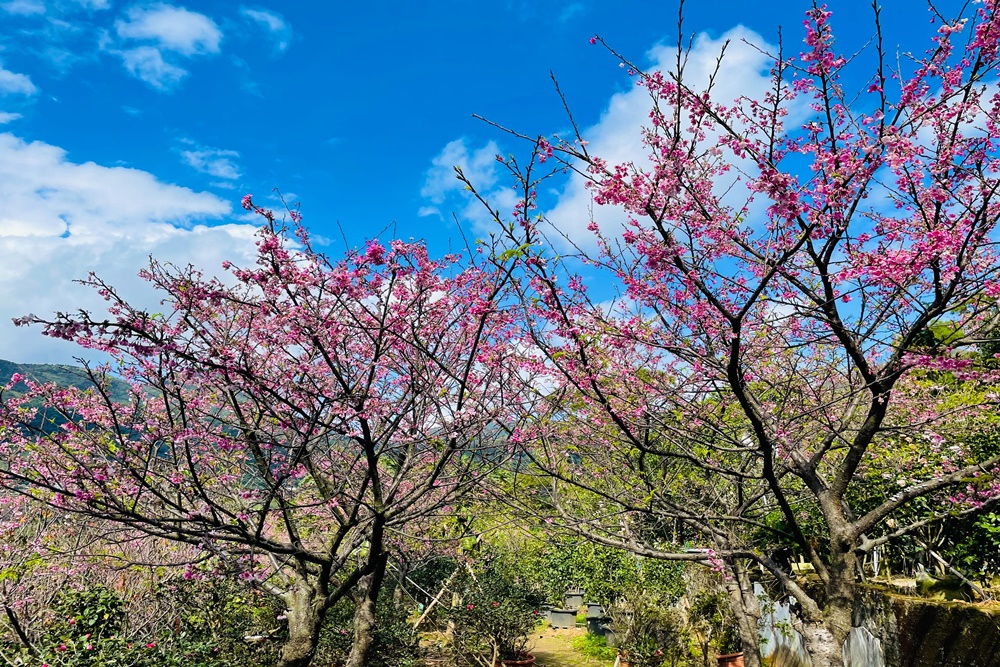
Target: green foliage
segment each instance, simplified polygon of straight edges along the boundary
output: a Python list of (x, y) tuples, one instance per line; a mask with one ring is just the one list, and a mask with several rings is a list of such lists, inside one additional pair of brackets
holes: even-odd
[(578, 586), (583, 588), (586, 601), (607, 605), (616, 600), (641, 595), (650, 589), (670, 600), (677, 600), (684, 593), (683, 564), (638, 557), (623, 550), (612, 548), (574, 537), (548, 535), (543, 539), (533, 537), (500, 545), (497, 549), (505, 567), (528, 585), (542, 590), (547, 602), (561, 607), (566, 589)]
[(585, 656), (601, 660), (615, 660), (617, 653), (617, 649), (607, 646), (607, 641), (605, 637), (588, 633), (577, 637), (572, 640), (572, 645), (575, 650)]
[(460, 602), (443, 612), (454, 628), (453, 637), (454, 647), (458, 653), (468, 658), (478, 660), (485, 665), (491, 665), (494, 655), (501, 659), (516, 659), (528, 651), (529, 635), (539, 623), (539, 609), (544, 600), (542, 592), (520, 576), (520, 572), (501, 559), (494, 559), (473, 576), (467, 573), (455, 586), (455, 590), (460, 591)]
[[(423, 654), (419, 642), (419, 636), (408, 622), (406, 609), (398, 606), (385, 595), (381, 595), (376, 610), (376, 626), (372, 645), (366, 663), (370, 667), (409, 667), (418, 663)], [(319, 648), (314, 663), (319, 665), (326, 664), (343, 664), (351, 649), (353, 641), (353, 615), (356, 608), (349, 598), (344, 598), (328, 611), (320, 635)]]
[[(170, 609), (157, 627), (130, 619), (128, 607), (117, 592), (98, 586), (80, 591), (66, 589), (52, 602), (52, 619), (44, 636), (34, 643), (37, 656), (31, 657), (23, 646), (0, 645), (0, 653), (10, 661), (29, 667), (245, 667), (275, 665), (286, 630), (280, 625), (281, 605), (272, 597), (226, 580), (177, 579), (160, 584), (153, 597), (161, 610)], [(374, 642), (367, 663), (370, 667), (411, 667), (422, 657), (418, 636), (406, 621), (406, 610), (380, 599)], [(351, 648), (354, 605), (346, 598), (331, 610), (323, 627), (316, 664), (342, 664)], [(258, 641), (248, 641), (246, 637), (258, 637)]]
[(246, 642), (245, 635), (260, 634), (276, 628), (277, 606), (261, 594), (245, 590), (228, 581), (178, 581), (161, 584), (155, 595), (162, 609), (175, 609), (164, 618), (152, 618), (151, 622), (137, 623), (129, 617), (128, 608), (118, 593), (105, 587), (97, 586), (82, 590), (64, 589), (54, 600), (51, 608), (53, 619), (45, 634), (32, 643), (37, 655), (31, 657), (25, 648), (0, 647), (5, 657), (18, 660), (27, 667), (187, 667), (235, 667), (274, 664), (277, 654), (277, 641)]
[(425, 605), (429, 604), (432, 598), (441, 588), (445, 582), (460, 565), (454, 558), (446, 557), (439, 557), (426, 560), (407, 572), (405, 578), (415, 586), (406, 588), (413, 598)]
[[(276, 661), (280, 642), (286, 634), (277, 619), (283, 612), (283, 606), (272, 596), (245, 587), (226, 579), (210, 580), (180, 579), (162, 583), (156, 592), (159, 597), (170, 602), (177, 611), (171, 633), (160, 637), (160, 642), (166, 650), (172, 650), (184, 655), (205, 655), (217, 664), (238, 666), (244, 664), (267, 665)], [(248, 642), (246, 636), (267, 637), (264, 641)]]
[(950, 526), (955, 533), (962, 536), (956, 540), (954, 545), (948, 552), (951, 561), (968, 572), (979, 572), (992, 577), (1000, 576), (1000, 515), (996, 512), (988, 512), (983, 514), (956, 522)]
[[(561, 607), (563, 603), (563, 597), (567, 590), (580, 585), (584, 576), (579, 566), (576, 545), (567, 541), (562, 542), (555, 540), (550, 544), (542, 546), (536, 557), (536, 566), (532, 570), (538, 583), (544, 588), (547, 601)], [(515, 561), (520, 559), (514, 553), (508, 557)], [(529, 566), (529, 562), (523, 561), (523, 566)], [(545, 544), (539, 540), (538, 544)]]
[(170, 667), (199, 667), (208, 665), (219, 666), (226, 664), (219, 659), (219, 648), (186, 641), (182, 635), (167, 638), (167, 642), (161, 642), (152, 637), (130, 636), (125, 606), (119, 595), (110, 589), (100, 586), (78, 591), (70, 589), (62, 591), (53, 603), (54, 621), (48, 633), (37, 643), (35, 664), (65, 667), (153, 667), (159, 665)]
[[(172, 656), (163, 654), (153, 641), (146, 645), (129, 642), (118, 636), (105, 637), (98, 639), (84, 637), (66, 637), (57, 643), (41, 646), (39, 655), (29, 664), (65, 667), (154, 667), (158, 665), (165, 665), (169, 667), (181, 667), (181, 661), (172, 659)], [(184, 661), (188, 665), (203, 665), (208, 663)]]
[(366, 663), (371, 667), (408, 667), (419, 664), (423, 654), (420, 644), (419, 636), (408, 622), (407, 615), (404, 610), (387, 601), (380, 605), (377, 615), (378, 621), (373, 645)]
[(683, 564), (674, 562), (639, 557), (625, 551), (587, 542), (578, 545), (576, 550), (578, 558), (582, 584), (588, 600), (601, 602), (606, 605), (622, 600), (638, 599), (650, 595), (669, 603), (678, 600), (684, 593)]
[(102, 586), (98, 586), (80, 591), (69, 589), (62, 592), (56, 599), (53, 607), (58, 619), (58, 624), (65, 624), (66, 630), (100, 637), (118, 634), (125, 629), (127, 617), (123, 601), (115, 592)]
[(701, 644), (701, 650), (705, 653), (709, 652), (709, 647), (714, 645), (717, 652), (725, 654), (742, 650), (736, 622), (725, 593), (702, 590), (693, 596), (688, 614), (689, 634)]
[(661, 599), (652, 596), (633, 601), (628, 614), (615, 621), (619, 626), (624, 625), (624, 634), (619, 647), (620, 651), (633, 667), (651, 667), (664, 664), (673, 665), (689, 653), (688, 639), (679, 613)]

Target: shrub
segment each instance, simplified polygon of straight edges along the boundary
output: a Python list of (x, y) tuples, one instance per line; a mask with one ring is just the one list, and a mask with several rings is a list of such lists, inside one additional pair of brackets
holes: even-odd
[[(140, 600), (143, 614), (137, 623), (130, 615), (130, 608), (116, 591), (100, 586), (81, 590), (67, 589), (58, 594), (51, 605), (52, 620), (45, 633), (34, 642), (35, 657), (20, 649), (16, 661), (27, 666), (76, 667), (239, 667), (250, 664), (263, 666), (274, 663), (278, 651), (275, 641), (248, 642), (245, 636), (255, 634), (280, 638), (277, 626), (276, 617), (281, 610), (268, 598), (225, 581), (178, 581), (160, 584), (151, 595)], [(4, 656), (12, 657), (5, 646)]]
[[(418, 635), (407, 622), (407, 611), (382, 595), (376, 609), (376, 625), (373, 644), (365, 663), (370, 667), (409, 667), (417, 662), (422, 655)], [(314, 664), (342, 664), (349, 654), (353, 641), (353, 621), (354, 605), (349, 598), (344, 598), (328, 612), (321, 630), (319, 648)]]
[(527, 585), (499, 561), (492, 561), (475, 576), (467, 575), (455, 586), (460, 592), (461, 601), (446, 612), (448, 619), (454, 624), (453, 641), (457, 652), (484, 665), (492, 667), (494, 659), (516, 659), (528, 652), (530, 634), (539, 622), (539, 609), (545, 598), (543, 591)]
[[(226, 579), (175, 579), (161, 584), (156, 592), (159, 602), (171, 610), (166, 620), (167, 627), (160, 627), (157, 632), (161, 645), (187, 657), (204, 656), (215, 664), (252, 665), (268, 665), (276, 662), (280, 643), (287, 634), (280, 620), (284, 609), (274, 597), (245, 587)], [(247, 641), (246, 637), (259, 637), (263, 639)]]
[(616, 657), (617, 653), (617, 649), (608, 646), (606, 638), (598, 635), (589, 633), (576, 637), (572, 641), (572, 645), (575, 650), (585, 656), (601, 660), (606, 660), (613, 661)]

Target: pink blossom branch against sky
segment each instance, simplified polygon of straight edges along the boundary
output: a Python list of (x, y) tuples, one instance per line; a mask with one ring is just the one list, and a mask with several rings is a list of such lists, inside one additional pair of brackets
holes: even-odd
[[(579, 122), (611, 161), (641, 159), (635, 128), (646, 120), (647, 98), (607, 52), (588, 43), (595, 33), (642, 67), (669, 63), (676, 36), (676, 5), (641, 2), (618, 4), (565, 0), (482, 4), (382, 2), (362, 7), (308, 3), (120, 2), (113, 0), (13, 0), (0, 3), (0, 125), (0, 195), (5, 203), (0, 228), (0, 357), (29, 361), (67, 361), (74, 351), (8, 325), (10, 317), (94, 304), (68, 282), (96, 269), (113, 284), (144, 294), (134, 276), (148, 254), (179, 262), (192, 261), (213, 272), (224, 259), (245, 260), (252, 252), (252, 219), (237, 206), (241, 195), (254, 191), (262, 202), (274, 186), (304, 204), (303, 212), (316, 240), (359, 247), (387, 227), (400, 238), (425, 238), (436, 253), (462, 244), (452, 214), (473, 231), (484, 222), (451, 176), (451, 164), (462, 164), (473, 179), (501, 194), (505, 185), (492, 156), (515, 148), (470, 114), (477, 113), (529, 133), (565, 133), (568, 123), (548, 77), (556, 74)], [(782, 3), (762, 11), (748, 2), (688, 3), (685, 32), (697, 36), (692, 70), (709, 71), (723, 38), (734, 39), (724, 77), (727, 92), (756, 94), (766, 80), (766, 59), (740, 41), (775, 45), (780, 24), (790, 52), (802, 50), (805, 3)], [(890, 49), (921, 51), (934, 28), (926, 11), (902, 0), (887, 0), (883, 17)], [(867, 1), (849, 0), (832, 6), (840, 49), (851, 54), (874, 33)], [(543, 193), (554, 219), (571, 233), (584, 230), (589, 197), (574, 185), (553, 182), (555, 193)]]
[[(209, 549), (244, 578), (263, 576), (316, 577), (322, 600), (337, 593), (326, 587), (364, 541), (381, 546), (384, 535), (403, 541), (416, 524), (447, 508), (510, 456), (494, 435), (521, 400), (511, 377), (517, 370), (508, 344), (515, 322), (507, 298), (509, 271), (486, 264), (458, 267), (459, 255), (433, 260), (422, 243), (374, 242), (334, 263), (312, 252), (306, 231), (297, 229), (298, 249), (285, 230), (272, 227), (273, 215), (247, 198), (243, 205), (269, 221), (258, 233), (256, 262), (228, 265), (226, 282), (205, 277), (197, 270), (152, 263), (141, 275), (164, 299), (164, 313), (151, 314), (131, 307), (114, 288), (92, 276), (89, 286), (105, 299), (110, 320), (62, 318), (44, 325), (47, 334), (111, 356), (117, 374), (132, 385), (127, 416), (107, 393), (39, 384), (24, 378), (25, 394), (10, 393), (23, 379), (17, 374), (0, 387), (2, 452), (11, 462), (2, 486), (67, 512), (98, 515), (147, 533)], [(68, 421), (44, 435), (30, 405), (36, 397)], [(331, 569), (316, 571), (260, 557), (262, 553), (283, 557), (294, 552), (297, 563), (326, 563)], [(90, 377), (101, 385), (100, 370)]]

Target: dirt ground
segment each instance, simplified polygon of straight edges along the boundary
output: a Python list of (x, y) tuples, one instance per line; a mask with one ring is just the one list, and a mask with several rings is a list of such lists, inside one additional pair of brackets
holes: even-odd
[[(561, 629), (557, 630), (548, 627), (540, 629), (531, 637), (530, 650), (536, 657), (535, 667), (612, 667), (614, 660), (600, 660), (586, 656), (574, 650), (572, 646), (573, 639), (586, 634), (585, 628)], [(440, 646), (442, 641), (429, 639), (433, 635), (427, 634), (424, 640), (432, 655), (425, 659), (424, 664), (428, 667), (444, 667), (455, 664), (453, 659), (441, 651), (436, 651), (432, 646)]]
[(536, 657), (535, 667), (610, 667), (614, 661), (603, 661), (585, 656), (573, 650), (571, 641), (576, 637), (586, 634), (586, 630), (582, 628), (566, 629), (555, 629), (547, 628), (538, 632), (532, 637), (533, 653)]

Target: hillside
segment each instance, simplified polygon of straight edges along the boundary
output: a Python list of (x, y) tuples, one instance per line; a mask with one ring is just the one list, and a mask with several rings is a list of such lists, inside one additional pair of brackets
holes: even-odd
[[(76, 366), (51, 364), (26, 364), (0, 359), (0, 384), (6, 384), (14, 373), (18, 373), (27, 378), (40, 383), (55, 383), (62, 386), (70, 386), (85, 388), (91, 386), (91, 382), (82, 368)], [(117, 401), (128, 401), (128, 385), (122, 381), (113, 379), (111, 385), (111, 395)], [(15, 392), (22, 391), (26, 388), (22, 382), (14, 387)]]

